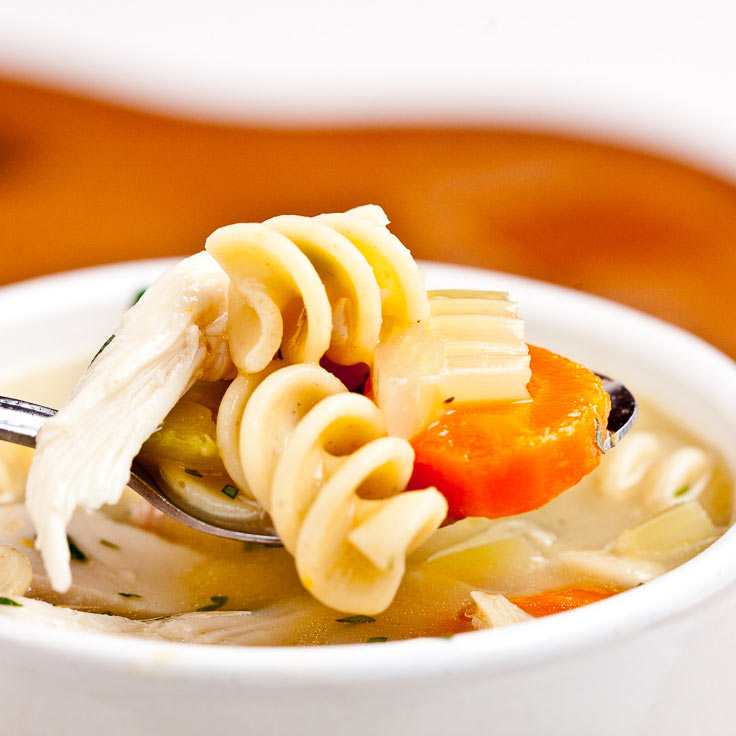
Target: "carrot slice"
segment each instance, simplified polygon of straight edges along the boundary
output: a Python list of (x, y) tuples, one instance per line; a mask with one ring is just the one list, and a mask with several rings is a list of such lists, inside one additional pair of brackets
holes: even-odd
[(434, 484), (448, 500), (450, 519), (477, 516), (493, 518), (521, 513), (540, 507), (577, 482), (599, 465), (610, 402), (599, 378), (583, 366), (544, 349), (530, 346), (532, 376), (528, 388), (532, 400), (526, 402), (463, 404), (452, 408), (411, 439), (416, 455), (410, 488), (421, 488)]
[(571, 586), (546, 591), (542, 593), (533, 595), (510, 598), (511, 602), (529, 614), (535, 617), (541, 617), (568, 610), (602, 600), (615, 594), (620, 591), (592, 586)]

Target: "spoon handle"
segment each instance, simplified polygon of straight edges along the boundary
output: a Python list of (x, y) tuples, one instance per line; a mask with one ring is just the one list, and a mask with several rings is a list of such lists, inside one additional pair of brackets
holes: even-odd
[(0, 396), (0, 440), (8, 441), (28, 447), (35, 447), (37, 435), (44, 421), (55, 414), (56, 410), (40, 405), (14, 398)]

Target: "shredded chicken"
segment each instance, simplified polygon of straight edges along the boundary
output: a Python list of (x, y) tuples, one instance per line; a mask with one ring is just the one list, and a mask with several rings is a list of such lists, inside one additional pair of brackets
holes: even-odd
[(37, 449), (28, 478), (26, 503), (37, 532), (36, 548), (40, 550), (53, 590), (67, 592), (72, 582), (66, 529), (76, 507), (95, 509), (118, 501), (128, 481), (131, 464), (143, 444), (196, 379), (217, 380), (235, 375), (226, 340), (228, 277), (207, 253), (201, 252), (176, 265), (147, 290), (138, 303), (126, 313), (115, 336), (90, 365), (66, 405), (44, 424), (37, 441)]

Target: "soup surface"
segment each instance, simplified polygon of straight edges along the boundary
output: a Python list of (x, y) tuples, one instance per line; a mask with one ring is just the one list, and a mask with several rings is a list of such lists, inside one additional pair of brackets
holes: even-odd
[[(731, 521), (731, 484), (717, 456), (654, 407), (643, 401), (637, 426), (592, 474), (540, 510), (503, 520), (468, 519), (440, 530), (409, 557), (407, 572), (393, 603), (385, 612), (374, 616), (345, 616), (315, 601), (300, 584), (291, 555), (285, 551), (219, 539), (192, 531), (150, 510), (146, 503), (128, 491), (119, 504), (99, 512), (78, 513), (70, 528), (73, 557), (74, 586), (64, 595), (52, 591), (33, 543), (33, 529), (22, 506), (23, 486), (32, 451), (7, 444), (0, 444), (0, 543), (16, 547), (31, 559), (34, 580), (27, 596), (98, 615), (96, 627), (87, 620), (58, 622), (54, 624), (184, 640), (257, 645), (291, 645), (378, 642), (422, 636), (444, 636), (484, 627), (471, 592), (502, 593), (533, 611), (537, 594), (562, 588), (582, 591), (590, 600), (639, 585), (681, 563), (709, 545)], [(85, 357), (1, 386), (4, 392), (51, 405), (61, 405), (88, 361)], [(3, 612), (46, 620), (64, 609), (32, 610), (4, 607)], [(114, 626), (118, 615), (137, 620), (130, 630)], [(209, 615), (216, 611), (249, 611), (235, 619)], [(652, 493), (669, 484), (669, 500), (657, 502)], [(557, 610), (544, 598), (536, 613)], [(179, 614), (198, 611), (196, 624)], [(694, 498), (686, 484), (701, 484)]]

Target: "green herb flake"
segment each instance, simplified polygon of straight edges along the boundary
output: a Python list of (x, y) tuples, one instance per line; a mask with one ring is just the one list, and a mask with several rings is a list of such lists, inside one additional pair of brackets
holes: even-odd
[(116, 544), (108, 540), (104, 539), (100, 539), (99, 541), (101, 545), (102, 545), (111, 549), (118, 550), (121, 548)]
[(189, 468), (185, 468), (184, 472), (192, 476), (199, 477), (199, 478), (203, 477), (201, 472), (197, 471), (199, 470)]
[(690, 489), (690, 485), (686, 485), (674, 492), (674, 497), (679, 497), (687, 493)]
[(18, 607), (22, 607), (22, 604), (10, 598), (4, 597), (0, 597), (0, 605), (13, 606)]
[(97, 352), (90, 363), (90, 365), (95, 362), (95, 361), (99, 356), (112, 341), (115, 337), (115, 334), (112, 334), (102, 345)]
[(595, 443), (601, 452), (605, 453), (606, 451), (604, 443), (604, 436), (602, 426), (599, 420), (597, 418), (595, 421), (596, 432)]
[(119, 592), (118, 595), (125, 598), (132, 599), (141, 599), (142, 597), (140, 594), (123, 592)]
[(221, 492), (230, 498), (235, 499), (239, 492), (237, 487), (231, 484), (226, 484), (221, 490)]
[(164, 615), (151, 619), (153, 621), (161, 621), (166, 620), (171, 618), (171, 615)]
[(367, 643), (380, 643), (388, 641), (388, 638), (385, 636), (376, 636), (368, 639), (367, 638)]
[(244, 551), (249, 552), (257, 550), (269, 549), (269, 545), (264, 544), (260, 543), (250, 542), (244, 542), (243, 547)]
[(208, 612), (215, 611), (223, 607), (228, 601), (228, 596), (222, 596), (216, 595), (209, 597), (212, 603), (201, 607), (196, 610), (199, 612)]
[(71, 537), (67, 536), (68, 545), (71, 557), (73, 559), (81, 563), (87, 563), (89, 559), (86, 554), (82, 551)]
[(131, 306), (133, 306), (138, 303), (138, 302), (145, 293), (146, 292), (148, 287), (144, 287), (142, 288), (141, 288), (136, 292), (132, 301)]
[(376, 619), (372, 617), (364, 615), (355, 615), (342, 618), (334, 620), (339, 623), (354, 624), (374, 623)]

